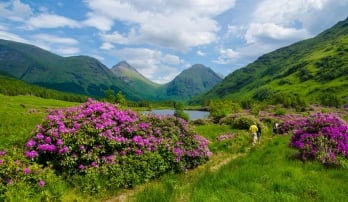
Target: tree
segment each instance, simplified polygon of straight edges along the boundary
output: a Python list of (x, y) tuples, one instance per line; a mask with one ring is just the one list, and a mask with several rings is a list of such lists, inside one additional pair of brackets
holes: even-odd
[(105, 91), (105, 99), (107, 102), (114, 103), (116, 98), (115, 99), (114, 91), (110, 89), (109, 89)]
[(174, 116), (181, 118), (187, 121), (189, 120), (189, 116), (188, 114), (184, 112), (184, 104), (180, 102), (175, 102), (175, 109)]
[(115, 102), (118, 103), (122, 105), (126, 105), (127, 103), (127, 102), (124, 96), (120, 90), (116, 95)]

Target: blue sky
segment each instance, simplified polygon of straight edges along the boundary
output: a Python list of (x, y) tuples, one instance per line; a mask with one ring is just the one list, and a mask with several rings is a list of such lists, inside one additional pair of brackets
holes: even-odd
[(116, 0), (0, 0), (0, 38), (10, 40), (32, 44), (62, 56), (85, 55), (94, 57), (110, 68), (119, 62), (125, 60), (145, 76), (156, 83), (165, 83), (171, 80), (182, 71), (194, 64), (200, 63), (212, 68), (215, 72), (226, 75), (252, 62), (260, 56), (276, 49), (316, 35), (340, 21), (348, 17), (348, 0), (147, 0), (132, 0), (126, 1)]

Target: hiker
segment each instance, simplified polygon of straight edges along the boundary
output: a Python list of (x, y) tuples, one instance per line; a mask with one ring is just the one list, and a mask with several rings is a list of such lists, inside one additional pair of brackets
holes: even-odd
[(257, 140), (260, 145), (261, 139), (262, 128), (260, 123), (257, 123), (257, 129), (258, 127), (257, 136)]
[(279, 124), (276, 122), (275, 121), (273, 128), (273, 135), (276, 134), (278, 134), (278, 130)]
[(253, 136), (253, 140), (252, 145), (254, 146), (256, 143), (258, 138), (257, 137), (258, 127), (257, 127), (255, 122), (250, 126), (249, 130), (252, 134)]

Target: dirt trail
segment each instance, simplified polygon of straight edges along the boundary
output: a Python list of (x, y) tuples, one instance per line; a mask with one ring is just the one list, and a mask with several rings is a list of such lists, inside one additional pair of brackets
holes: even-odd
[[(212, 158), (205, 164), (201, 165), (196, 168), (185, 173), (186, 177), (190, 178), (196, 175), (198, 175), (204, 170), (209, 169), (209, 171), (214, 172), (218, 170), (223, 166), (236, 159), (242, 156), (246, 155), (246, 153), (237, 153), (239, 154), (234, 154), (228, 155), (224, 154), (224, 155), (219, 154), (214, 156), (213, 154)], [(142, 191), (147, 185), (148, 187), (148, 182), (147, 184), (137, 185), (135, 188), (131, 189), (125, 189), (120, 192), (117, 196), (105, 200), (105, 202), (127, 202), (134, 201), (133, 197), (137, 192)]]

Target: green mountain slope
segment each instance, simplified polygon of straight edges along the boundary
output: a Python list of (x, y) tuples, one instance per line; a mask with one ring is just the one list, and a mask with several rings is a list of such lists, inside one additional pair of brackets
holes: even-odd
[(144, 96), (141, 97), (145, 97), (150, 100), (157, 100), (156, 95), (161, 85), (153, 82), (146, 78), (141, 74), (133, 67), (126, 62), (127, 61), (123, 61), (111, 67), (111, 72), (115, 75), (117, 79), (121, 80), (136, 91), (137, 92), (142, 92), (140, 93)]
[(230, 98), (238, 100), (245, 99), (256, 99), (261, 101), (278, 97), (285, 97), (291, 95), (299, 96), (312, 103), (318, 103), (323, 95), (336, 96), (347, 103), (348, 95), (347, 86), (348, 88), (348, 18), (338, 23), (334, 26), (311, 39), (305, 40), (277, 50), (259, 57), (256, 61), (230, 74), (220, 83), (207, 93), (196, 97), (192, 101), (193, 103), (211, 99), (222, 98)]
[(185, 70), (176, 77), (172, 81), (168, 83), (164, 86), (165, 92), (164, 96), (168, 97), (168, 98), (176, 100), (180, 99), (187, 100), (201, 93), (207, 92), (209, 90), (223, 79), (209, 68), (204, 66), (205, 65), (197, 64)]
[(83, 102), (87, 100), (87, 96), (83, 96), (81, 95), (63, 92), (45, 88), (27, 83), (7, 74), (2, 72), (0, 72), (0, 93), (4, 95), (14, 96), (21, 95), (29, 95), (39, 97), (60, 100), (79, 102)]
[(0, 40), (0, 70), (16, 77), (24, 81), (46, 87), (62, 91), (83, 94), (96, 97), (103, 97), (105, 90), (110, 88), (117, 92), (117, 91), (122, 90), (128, 99), (141, 99), (137, 94), (122, 81), (117, 79), (107, 67), (94, 58), (86, 56), (63, 57), (56, 55), (32, 45), (4, 40)]

